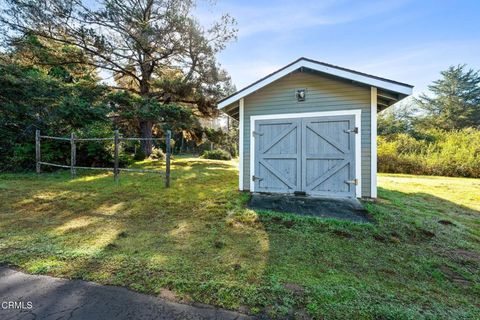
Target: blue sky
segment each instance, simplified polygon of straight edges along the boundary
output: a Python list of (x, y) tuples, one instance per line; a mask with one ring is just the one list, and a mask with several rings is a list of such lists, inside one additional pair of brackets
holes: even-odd
[(237, 41), (229, 44), (226, 50), (219, 55), (219, 61), (230, 74), (234, 83), (238, 89), (302, 56), (396, 80), (406, 82), (415, 86), (415, 95), (425, 90), (430, 82), (440, 77), (439, 72), (451, 65), (465, 63), (476, 69), (480, 69), (480, 1), (417, 0), (367, 1), (352, 0), (284, 1), (218, 0), (215, 6), (207, 9), (201, 5), (197, 9), (201, 20), (207, 21), (224, 12), (228, 12), (237, 19), (239, 32)]

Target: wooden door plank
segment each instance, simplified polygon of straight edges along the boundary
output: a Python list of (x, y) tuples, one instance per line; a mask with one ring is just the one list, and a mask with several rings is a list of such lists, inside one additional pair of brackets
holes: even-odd
[(342, 160), (324, 173), (307, 186), (307, 190), (310, 191), (312, 190), (325, 181), (341, 169), (347, 165), (348, 165), (349, 161), (345, 160)]
[(291, 124), (290, 127), (285, 128), (285, 129), (278, 134), (275, 138), (271, 140), (269, 144), (263, 149), (262, 154), (266, 153), (267, 152), (274, 146), (283, 138), (287, 135), (298, 126), (295, 124)]
[(296, 185), (293, 184), (282, 176), (282, 174), (276, 170), (276, 169), (266, 162), (261, 160), (259, 160), (259, 164), (263, 165), (263, 166), (275, 176), (282, 182), (290, 188), (293, 189), (295, 189)]
[(325, 134), (322, 134), (320, 133), (315, 129), (311, 127), (307, 124), (306, 127), (330, 144), (332, 146), (341, 152), (345, 154), (348, 153), (348, 150), (344, 149), (343, 147), (338, 145), (339, 144), (335, 142), (335, 140)]

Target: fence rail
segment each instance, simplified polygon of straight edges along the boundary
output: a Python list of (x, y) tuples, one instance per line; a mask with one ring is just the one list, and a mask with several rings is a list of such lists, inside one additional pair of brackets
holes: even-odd
[[(41, 165), (69, 169), (70, 169), (72, 178), (76, 177), (76, 169), (89, 170), (96, 170), (113, 171), (115, 181), (119, 181), (119, 174), (121, 171), (128, 172), (151, 173), (161, 174), (165, 176), (165, 185), (168, 189), (170, 185), (170, 170), (171, 148), (170, 142), (171, 138), (171, 130), (167, 131), (165, 140), (166, 146), (166, 163), (165, 172), (158, 170), (130, 168), (119, 168), (119, 146), (121, 141), (141, 140), (146, 141), (164, 140), (160, 138), (148, 138), (126, 137), (121, 137), (118, 132), (118, 130), (115, 130), (114, 136), (110, 138), (77, 138), (73, 132), (70, 138), (60, 137), (41, 135), (40, 130), (36, 130), (35, 138), (36, 144), (36, 173), (41, 174)], [(114, 141), (114, 167), (90, 167), (76, 166), (76, 141)], [(43, 161), (41, 161), (41, 138), (57, 140), (69, 141), (71, 145), (71, 156), (70, 165), (57, 164)]]
[[(133, 141), (149, 140), (152, 141), (163, 140), (163, 138), (150, 138), (130, 137), (123, 137), (119, 136), (118, 140)], [(110, 140), (114, 141), (115, 137), (99, 138), (77, 138), (75, 137), (74, 141), (106, 141)], [(71, 138), (63, 137), (58, 137), (50, 136), (40, 135), (40, 138), (51, 139), (58, 140), (71, 141)]]

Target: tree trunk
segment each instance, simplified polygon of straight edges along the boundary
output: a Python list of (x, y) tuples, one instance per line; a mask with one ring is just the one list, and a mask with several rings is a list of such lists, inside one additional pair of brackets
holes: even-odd
[[(142, 65), (142, 79), (140, 82), (140, 91), (143, 98), (148, 98), (150, 89), (149, 83), (150, 75), (145, 71), (146, 67)], [(152, 138), (152, 134), (153, 122), (148, 120), (140, 120), (140, 130), (141, 138)], [(152, 145), (153, 145), (151, 140), (141, 140), (141, 147), (143, 151), (147, 157), (151, 155), (152, 151)]]
[[(152, 137), (152, 133), (153, 123), (152, 121), (141, 121), (140, 124), (141, 137), (144, 138), (150, 138)], [(147, 157), (151, 155), (152, 151), (152, 141), (150, 140), (141, 140), (141, 146), (142, 150), (145, 154)]]

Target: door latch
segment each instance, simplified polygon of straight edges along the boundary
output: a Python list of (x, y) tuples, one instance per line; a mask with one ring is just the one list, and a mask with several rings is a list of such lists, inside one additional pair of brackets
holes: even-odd
[(354, 127), (356, 128), (344, 130), (345, 133), (353, 133), (358, 134), (359, 130), (358, 131), (358, 127)]
[(252, 181), (256, 181), (256, 180), (260, 181), (264, 179), (256, 176), (254, 174), (252, 177)]
[(346, 180), (345, 183), (349, 184), (353, 184), (358, 185), (358, 179), (354, 178), (356, 179), (350, 180)]
[(253, 131), (253, 135), (254, 137), (257, 136), (263, 136), (263, 133), (261, 132)]

